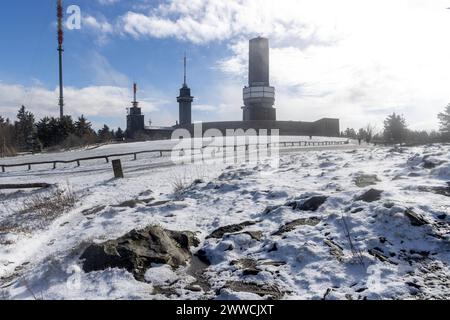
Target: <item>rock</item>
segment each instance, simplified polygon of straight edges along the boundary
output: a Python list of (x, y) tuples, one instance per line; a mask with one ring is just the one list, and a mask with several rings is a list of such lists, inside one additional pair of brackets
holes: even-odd
[(170, 200), (165, 200), (161, 201), (157, 201), (152, 203), (149, 203), (145, 206), (150, 207), (155, 207), (164, 205), (170, 202)]
[(443, 220), (445, 220), (447, 218), (447, 214), (441, 214), (443, 215), (439, 215), (438, 218), (438, 219)]
[(122, 208), (126, 207), (131, 208), (135, 208), (137, 205), (142, 204), (146, 204), (142, 201), (138, 200), (128, 200), (123, 202), (118, 205), (114, 206), (115, 207), (122, 207)]
[(246, 232), (238, 233), (236, 234), (244, 234), (249, 235), (252, 239), (257, 241), (261, 241), (261, 240), (263, 236), (263, 232), (261, 231), (244, 231)]
[(94, 215), (100, 212), (106, 208), (106, 206), (102, 205), (103, 206), (98, 206), (88, 209), (82, 211), (82, 213), (85, 217), (86, 216)]
[(412, 172), (408, 174), (408, 177), (421, 177), (421, 174), (420, 173)]
[(324, 242), (330, 249), (330, 252), (337, 260), (342, 261), (344, 254), (343, 248), (331, 240), (325, 239)]
[(381, 199), (381, 195), (384, 191), (373, 189), (371, 189), (369, 190), (360, 196), (356, 198), (356, 201), (372, 202), (377, 201)]
[(241, 231), (245, 228), (253, 225), (257, 223), (252, 221), (247, 221), (240, 224), (231, 225), (222, 227), (212, 232), (206, 239), (214, 238), (219, 239), (220, 239), (226, 234), (232, 233), (236, 233)]
[(363, 188), (368, 187), (368, 186), (377, 184), (377, 183), (382, 181), (378, 179), (377, 175), (368, 175), (362, 174), (355, 178), (354, 183), (355, 181), (356, 186)]
[(418, 189), (419, 191), (424, 192), (429, 192), (445, 196), (450, 197), (450, 185), (446, 187), (442, 186), (431, 187), (425, 186), (420, 186)]
[(312, 197), (311, 197), (306, 200), (289, 202), (286, 206), (292, 207), (293, 210), (310, 211), (316, 211), (325, 203), (328, 198), (329, 197), (323, 196), (314, 196)]
[(236, 260), (231, 262), (231, 265), (235, 266), (238, 268), (243, 270), (243, 275), (246, 276), (251, 275), (255, 275), (259, 274), (260, 270), (257, 267), (257, 261), (252, 259), (244, 258), (242, 259)]
[(410, 209), (406, 209), (404, 213), (408, 218), (413, 226), (422, 226), (428, 224), (428, 222), (420, 215), (416, 213)]
[(384, 207), (388, 209), (390, 209), (394, 207), (395, 205), (395, 204), (391, 202), (387, 202), (383, 204), (383, 208)]
[(313, 218), (304, 218), (295, 220), (281, 227), (277, 232), (273, 233), (274, 236), (281, 235), (285, 233), (289, 232), (302, 225), (315, 226), (321, 222), (320, 218), (315, 217), (311, 217)]
[(120, 238), (99, 244), (93, 244), (88, 247), (80, 257), (83, 262), (83, 271), (88, 272), (104, 270), (108, 268), (116, 268), (125, 269), (134, 275), (137, 280), (144, 281), (147, 269), (151, 267), (151, 264), (166, 264), (174, 268), (184, 265), (190, 260), (192, 256), (190, 250), (190, 246), (198, 246), (199, 242), (191, 232), (181, 232), (166, 230), (158, 226), (151, 226), (141, 230), (134, 230)]
[(427, 169), (432, 169), (445, 163), (445, 161), (441, 160), (440, 160), (433, 158), (430, 159), (430, 156), (425, 156), (423, 159), (423, 167)]
[(373, 249), (369, 249), (368, 251), (370, 255), (374, 256), (376, 258), (382, 262), (390, 262), (388, 258), (379, 250)]
[(227, 289), (237, 292), (243, 292), (252, 293), (258, 295), (262, 297), (268, 296), (275, 300), (278, 300), (282, 298), (283, 294), (280, 290), (276, 285), (249, 283), (235, 281), (231, 281), (226, 283), (226, 285), (220, 290)]

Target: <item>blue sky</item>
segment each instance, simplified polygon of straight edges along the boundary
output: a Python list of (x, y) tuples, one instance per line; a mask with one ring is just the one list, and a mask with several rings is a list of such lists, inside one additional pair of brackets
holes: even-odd
[[(64, 63), (65, 69), (66, 111), (75, 117), (84, 114), (98, 127), (105, 123), (113, 127), (125, 127), (125, 113), (131, 99), (131, 85), (135, 80), (140, 88), (139, 95), (147, 120), (152, 119), (154, 125), (173, 125), (177, 119), (176, 97), (182, 81), (182, 62), (184, 50), (188, 55), (188, 82), (195, 97), (193, 119), (197, 121), (241, 120), (242, 88), (246, 83), (248, 40), (256, 35), (268, 36), (271, 42), (271, 82), (277, 88), (278, 119), (312, 121), (324, 117), (339, 117), (343, 126), (363, 127), (370, 122), (381, 128), (382, 119), (391, 112), (403, 113), (412, 128), (431, 130), (438, 127), (436, 115), (450, 100), (450, 71), (448, 33), (450, 29), (450, 2), (438, 0), (368, 1), (345, 0), (337, 2), (330, 0), (307, 1), (301, 0), (159, 0), (64, 0), (64, 6), (79, 5), (82, 13), (81, 30), (66, 30)], [(57, 59), (55, 27), (55, 1), (15, 0), (0, 3), (0, 114), (13, 118), (19, 106), (24, 104), (39, 117), (57, 114)]]

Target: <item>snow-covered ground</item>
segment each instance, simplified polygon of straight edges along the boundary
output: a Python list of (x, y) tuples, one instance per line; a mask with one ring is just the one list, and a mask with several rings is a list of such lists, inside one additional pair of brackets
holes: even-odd
[[(70, 186), (77, 198), (74, 208), (57, 217), (36, 222), (25, 219), (20, 214), (29, 198), (49, 191), (0, 192), (0, 299), (259, 299), (268, 297), (286, 299), (345, 299), (450, 298), (450, 225), (450, 200), (449, 196), (450, 168), (450, 145), (430, 146), (398, 149), (350, 146), (313, 149), (289, 149), (281, 153), (279, 167), (272, 167), (269, 160), (256, 164), (239, 163), (231, 165), (209, 162), (205, 164), (171, 165), (169, 159), (149, 156), (124, 163), (125, 179), (113, 180), (109, 164), (95, 163), (78, 167), (68, 166), (53, 170), (47, 167), (28, 172), (22, 169), (0, 174), (0, 183), (37, 182), (58, 183), (61, 189)], [(113, 269), (84, 273), (80, 256), (88, 245), (118, 238), (132, 230), (145, 228), (150, 225), (158, 225), (169, 230), (195, 232), (201, 243), (191, 252), (201, 251), (212, 264), (202, 271), (206, 284), (200, 288), (191, 285), (197, 281), (187, 266), (174, 270), (164, 265), (157, 265), (147, 271), (145, 281), (137, 281), (127, 270)], [(208, 238), (219, 227), (249, 222), (242, 230)], [(77, 151), (74, 157), (109, 153), (119, 146), (105, 146), (94, 151)], [(383, 191), (378, 199), (368, 203), (357, 198), (371, 189)], [(30, 156), (8, 159), (9, 163), (59, 156), (70, 157), (66, 154)], [(321, 196), (325, 203), (308, 211), (304, 203)], [(149, 149), (148, 143), (126, 145), (133, 151)], [(132, 199), (132, 205), (120, 205)], [(153, 143), (152, 148), (162, 147)]]

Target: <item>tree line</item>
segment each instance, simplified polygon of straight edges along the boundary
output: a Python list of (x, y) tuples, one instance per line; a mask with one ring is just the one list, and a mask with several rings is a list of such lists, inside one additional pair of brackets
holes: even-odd
[[(39, 152), (43, 150), (58, 150), (84, 146), (116, 140), (124, 141), (126, 134), (120, 127), (115, 131), (104, 125), (100, 130), (96, 131), (92, 128), (92, 125), (83, 115), (74, 121), (71, 116), (64, 116), (63, 118), (45, 117), (37, 121), (32, 113), (23, 106), (18, 110), (15, 122), (0, 116), (0, 157), (15, 155), (18, 152)], [(404, 117), (395, 113), (388, 116), (384, 122), (384, 129), (378, 133), (374, 125), (369, 125), (356, 131), (350, 127), (342, 132), (340, 136), (369, 143), (392, 144), (420, 144), (440, 142), (450, 142), (450, 104), (438, 115), (440, 130), (431, 132), (410, 130)]]
[(36, 122), (35, 116), (22, 105), (17, 114), (15, 122), (0, 116), (0, 156), (8, 156), (16, 154), (18, 152), (40, 152), (44, 149), (49, 150), (56, 150), (87, 146), (92, 144), (109, 142), (113, 140), (123, 140), (125, 136), (124, 132), (120, 127), (115, 131), (104, 125), (100, 130), (96, 131), (92, 128), (92, 124), (83, 115), (74, 121), (71, 116), (64, 116), (63, 118), (45, 117)]
[(394, 113), (390, 115), (385, 119), (383, 124), (384, 126), (382, 132), (376, 132), (376, 128), (372, 125), (368, 125), (364, 128), (362, 128), (357, 131), (352, 128), (347, 128), (345, 131), (341, 132), (341, 137), (363, 141), (367, 143), (394, 144), (422, 144), (431, 143), (450, 142), (450, 103), (443, 112), (439, 113), (438, 117), (440, 125), (439, 131), (433, 131), (429, 132), (424, 130), (420, 131), (409, 129), (406, 120), (403, 115), (401, 115)]

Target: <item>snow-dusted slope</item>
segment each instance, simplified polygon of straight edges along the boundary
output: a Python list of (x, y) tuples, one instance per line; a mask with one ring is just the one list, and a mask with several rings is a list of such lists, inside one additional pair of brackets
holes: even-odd
[[(81, 299), (100, 298), (112, 299), (189, 298), (249, 299), (271, 297), (286, 299), (342, 299), (449, 298), (450, 226), (450, 201), (446, 190), (450, 177), (450, 146), (435, 145), (423, 147), (398, 149), (374, 148), (298, 151), (281, 155), (280, 167), (274, 168), (267, 163), (227, 166), (220, 164), (192, 165), (152, 168), (151, 158), (126, 167), (126, 179), (111, 181), (111, 174), (106, 167), (97, 167), (25, 173), (19, 172), (0, 175), (1, 182), (44, 180), (51, 183), (70, 184), (78, 198), (75, 208), (55, 220), (26, 229), (4, 227), (12, 220), (21, 222), (17, 214), (23, 206), (22, 201), (30, 196), (29, 191), (0, 195), (0, 296), (7, 298)], [(147, 283), (137, 281), (127, 272), (118, 268), (84, 274), (80, 256), (87, 244), (117, 238), (135, 228), (141, 228), (155, 224), (171, 230), (186, 230), (196, 232), (201, 243), (193, 252), (201, 250), (212, 264), (203, 271), (208, 285), (199, 291), (190, 285), (196, 280), (185, 268), (174, 270), (164, 266), (156, 266), (147, 272)], [(253, 223), (241, 231), (213, 238), (207, 237), (218, 228), (243, 222)], [(378, 200), (367, 202), (356, 199), (372, 188), (382, 192)], [(305, 202), (319, 195), (325, 202), (314, 211), (305, 211)], [(152, 202), (137, 202), (135, 206), (116, 206), (128, 200), (144, 200)], [(175, 193), (173, 185), (185, 184), (184, 190)], [(258, 291), (259, 285), (264, 285), (264, 291)]]

